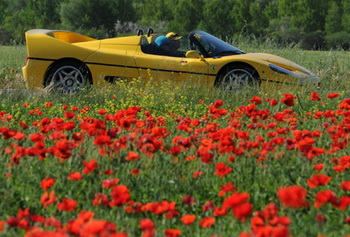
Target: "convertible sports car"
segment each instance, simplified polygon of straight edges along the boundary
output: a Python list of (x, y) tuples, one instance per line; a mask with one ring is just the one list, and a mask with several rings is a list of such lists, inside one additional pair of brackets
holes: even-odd
[(27, 62), (23, 68), (23, 72), (27, 88), (31, 89), (43, 87), (53, 91), (73, 92), (89, 85), (103, 85), (124, 79), (137, 78), (144, 80), (151, 78), (158, 81), (164, 80), (185, 81), (189, 80), (203, 85), (220, 87), (225, 90), (236, 91), (246, 87), (252, 87), (259, 86), (269, 90), (278, 88), (282, 85), (293, 86), (301, 86), (308, 85), (317, 86), (321, 80), (310, 71), (299, 65), (286, 59), (271, 54), (253, 53), (245, 53), (237, 48), (203, 31), (195, 31), (189, 34), (188, 39), (189, 50), (185, 52), (185, 57), (176, 57), (154, 54), (147, 49), (156, 44), (152, 43), (156, 37), (151, 29), (144, 36), (141, 30), (137, 35), (105, 39), (99, 40), (68, 31), (35, 29), (26, 32), (27, 52)]

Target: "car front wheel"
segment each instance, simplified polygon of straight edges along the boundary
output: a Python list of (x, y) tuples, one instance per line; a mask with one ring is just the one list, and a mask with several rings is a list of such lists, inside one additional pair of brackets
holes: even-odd
[(68, 93), (80, 91), (82, 89), (91, 84), (91, 78), (88, 70), (85, 65), (77, 62), (72, 61), (70, 62), (65, 62), (59, 63), (55, 65), (49, 70), (45, 79), (44, 86), (46, 88), (51, 92), (59, 92)]
[(236, 92), (246, 88), (255, 88), (259, 86), (260, 84), (259, 76), (255, 69), (245, 66), (237, 66), (235, 67), (228, 67), (225, 69), (223, 71), (220, 75), (217, 82), (217, 86), (223, 90), (232, 92)]

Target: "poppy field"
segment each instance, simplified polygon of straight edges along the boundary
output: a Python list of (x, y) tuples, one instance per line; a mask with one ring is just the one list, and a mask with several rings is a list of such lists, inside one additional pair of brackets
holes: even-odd
[[(1, 186), (0, 217), (0, 236), (7, 236), (218, 236), (262, 237), (313, 236), (317, 237), (350, 236), (350, 96), (345, 90), (292, 90), (272, 92), (254, 91), (244, 91), (235, 94), (201, 88), (191, 84), (175, 86), (169, 83), (142, 85), (142, 81), (136, 80), (132, 82), (72, 95), (51, 95), (39, 91), (32, 94), (3, 94), (0, 104), (0, 182)], [(339, 75), (347, 75), (347, 70), (334, 62), (329, 77), (338, 80)], [(16, 68), (4, 67), (0, 79), (15, 80)], [(317, 73), (326, 73), (322, 67)], [(340, 85), (335, 83), (331, 89)]]

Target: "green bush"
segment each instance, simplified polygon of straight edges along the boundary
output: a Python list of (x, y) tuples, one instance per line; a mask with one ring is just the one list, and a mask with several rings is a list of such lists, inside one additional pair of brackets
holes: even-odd
[(321, 31), (316, 31), (314, 32), (308, 33), (304, 35), (302, 40), (301, 47), (304, 49), (320, 50), (325, 49), (325, 33)]
[(333, 49), (341, 49), (346, 50), (350, 49), (350, 33), (348, 32), (343, 31), (341, 32), (337, 32), (326, 36), (326, 43), (328, 48)]

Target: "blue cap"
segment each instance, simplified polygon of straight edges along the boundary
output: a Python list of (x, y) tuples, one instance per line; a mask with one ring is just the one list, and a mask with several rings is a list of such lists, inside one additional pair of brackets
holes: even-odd
[(169, 40), (170, 39), (165, 36), (160, 36), (156, 38), (155, 43), (159, 46), (161, 46), (165, 44), (169, 41)]

